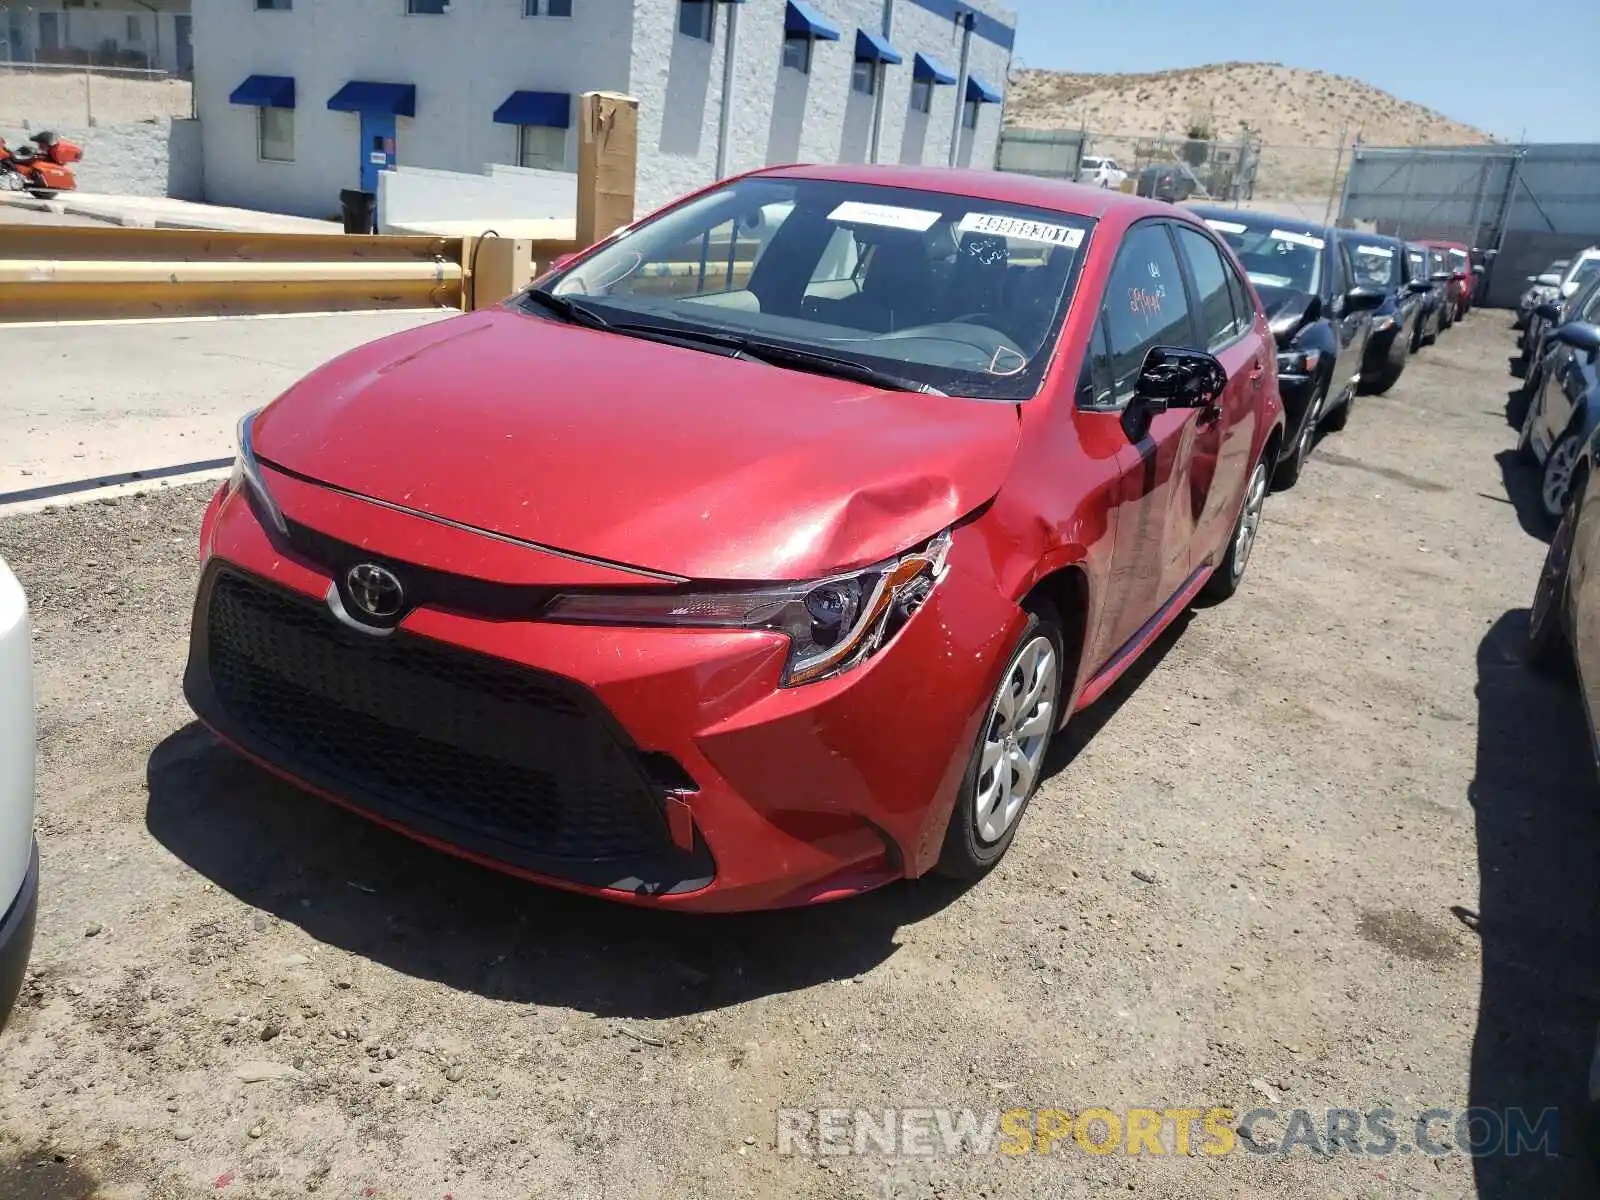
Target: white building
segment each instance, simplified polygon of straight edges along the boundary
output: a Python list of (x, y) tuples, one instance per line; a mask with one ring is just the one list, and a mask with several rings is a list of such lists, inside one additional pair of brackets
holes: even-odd
[(81, 63), (162, 70), (177, 74), (189, 73), (193, 65), (190, 0), (11, 0), (0, 4), (0, 60), (48, 63)]
[(639, 207), (642, 213), (719, 177), (769, 164), (801, 161), (947, 164), (956, 117), (964, 45), (967, 71), (957, 164), (993, 166), (1015, 27), (1014, 14), (989, 0), (381, 0), (201, 0), (195, 13), (196, 104), (203, 128), (206, 197), (212, 201), (323, 217), (336, 211), (341, 188), (376, 190), (376, 172), (396, 164), (475, 173), (492, 163), (576, 170), (576, 95), (591, 90), (625, 91), (640, 100)]

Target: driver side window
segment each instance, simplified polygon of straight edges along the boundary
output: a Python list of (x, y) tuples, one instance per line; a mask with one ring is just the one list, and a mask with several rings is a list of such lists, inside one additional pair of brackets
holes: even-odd
[(1147, 353), (1156, 346), (1190, 346), (1194, 344), (1193, 326), (1186, 291), (1168, 229), (1164, 223), (1149, 222), (1134, 226), (1126, 236), (1110, 274), (1104, 299), (1103, 318), (1110, 349), (1112, 408), (1122, 408), (1131, 399)]

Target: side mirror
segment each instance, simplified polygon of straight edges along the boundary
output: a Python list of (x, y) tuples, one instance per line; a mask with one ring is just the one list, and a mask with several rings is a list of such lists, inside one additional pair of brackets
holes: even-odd
[(1449, 283), (1454, 277), (1450, 272), (1439, 272), (1431, 274), (1430, 278), (1433, 283)]
[(1473, 276), (1481, 276), (1485, 274), (1485, 267), (1481, 264), (1477, 264), (1471, 268)]
[(1575, 281), (1569, 281), (1561, 286), (1561, 293), (1563, 297), (1569, 297), (1576, 293), (1580, 285)]
[(1385, 289), (1364, 285), (1351, 288), (1345, 295), (1346, 310), (1353, 312), (1369, 311), (1376, 308), (1382, 304), (1386, 296)]
[(1415, 294), (1424, 294), (1430, 292), (1434, 286), (1429, 280), (1419, 279), (1410, 282), (1408, 286), (1408, 290)]
[(1586, 352), (1592, 357), (1600, 352), (1600, 327), (1583, 322), (1570, 322), (1556, 329), (1550, 336), (1556, 340), (1577, 350)]
[(1210, 354), (1185, 348), (1157, 346), (1148, 351), (1136, 383), (1134, 402), (1149, 413), (1163, 412), (1173, 408), (1207, 408), (1216, 404), (1227, 386), (1227, 375), (1220, 362)]
[(1561, 305), (1553, 301), (1545, 301), (1535, 306), (1533, 313), (1546, 323), (1554, 323), (1560, 319), (1561, 311)]
[(1561, 278), (1559, 274), (1551, 273), (1546, 273), (1535, 276), (1529, 276), (1529, 282), (1544, 287), (1554, 288), (1559, 286), (1561, 282)]

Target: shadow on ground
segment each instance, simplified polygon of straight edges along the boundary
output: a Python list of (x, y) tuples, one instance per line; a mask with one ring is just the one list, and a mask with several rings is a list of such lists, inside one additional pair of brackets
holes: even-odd
[(1514, 448), (1497, 452), (1496, 460), (1501, 470), (1505, 490), (1524, 532), (1547, 545), (1553, 537), (1554, 524), (1545, 514), (1540, 496), (1541, 476), (1539, 469), (1525, 462)]
[(1478, 740), (1475, 775), (1469, 797), (1474, 809), (1480, 873), (1477, 925), (1482, 944), (1483, 978), (1471, 1067), (1470, 1103), (1500, 1113), (1519, 1107), (1533, 1124), (1547, 1107), (1560, 1109), (1559, 1157), (1538, 1153), (1476, 1159), (1478, 1194), (1486, 1200), (1596, 1196), (1600, 1182), (1581, 1145), (1585, 1085), (1600, 1009), (1600, 790), (1581, 701), (1572, 681), (1546, 679), (1522, 662), (1528, 615), (1520, 610), (1507, 613), (1493, 625), (1477, 651)]
[(19, 1200), (93, 1200), (101, 1195), (100, 1185), (94, 1176), (57, 1149), (41, 1146), (37, 1147), (0, 1147), (0, 1197)]
[(496, 999), (568, 1007), (601, 1015), (659, 1018), (697, 1012), (860, 974), (887, 960), (897, 949), (896, 931), (938, 911), (961, 895), (963, 888), (937, 876), (889, 887), (864, 897), (806, 909), (721, 916), (699, 916), (636, 908), (538, 886), (434, 851), (278, 780), (237, 755), (196, 723), (163, 740), (149, 758), (147, 825), (152, 835), (181, 860), (242, 901), (302, 928), (313, 938), (405, 974)]

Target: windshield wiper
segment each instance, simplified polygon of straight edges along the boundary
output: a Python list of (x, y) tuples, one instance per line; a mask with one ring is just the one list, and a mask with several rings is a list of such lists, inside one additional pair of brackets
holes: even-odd
[(530, 289), (523, 294), (531, 301), (573, 323), (597, 329), (607, 329), (612, 327), (609, 320), (591, 308), (578, 302), (567, 296), (559, 296), (543, 289)]
[(884, 389), (943, 396), (947, 394), (931, 385), (881, 370), (848, 358), (743, 336), (698, 329), (674, 328), (645, 324), (619, 323), (611, 326), (612, 331), (657, 337), (682, 343), (695, 343), (724, 350), (732, 356), (776, 366), (797, 368), (808, 372), (853, 380)]

